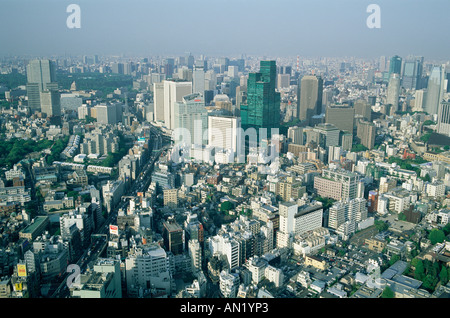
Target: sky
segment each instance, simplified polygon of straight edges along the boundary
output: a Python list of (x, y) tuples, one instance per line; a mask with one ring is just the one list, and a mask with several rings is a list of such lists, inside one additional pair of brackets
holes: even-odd
[[(423, 56), (427, 59), (450, 59), (450, 42), (447, 37), (450, 0), (236, 0), (0, 0), (0, 56), (25, 56), (84, 55), (94, 54), (107, 55), (155, 56), (178, 56), (190, 51), (194, 55), (204, 54), (211, 56), (238, 56), (242, 54), (258, 56), (274, 56), (345, 57), (376, 58), (383, 55), (390, 56), (397, 54), (401, 56), (412, 55)], [(80, 28), (68, 29), (66, 21), (70, 14), (65, 11), (70, 4), (77, 4), (80, 8)], [(377, 4), (380, 9), (380, 28), (368, 28), (366, 20), (372, 14), (366, 10), (370, 4)]]

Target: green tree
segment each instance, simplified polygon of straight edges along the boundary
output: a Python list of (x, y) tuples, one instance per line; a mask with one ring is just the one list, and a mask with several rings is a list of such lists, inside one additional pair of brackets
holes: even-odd
[(391, 265), (391, 266), (397, 262), (399, 259), (400, 261), (400, 256), (396, 254), (392, 255), (392, 256), (389, 261), (389, 265)]
[(221, 203), (220, 207), (220, 211), (225, 212), (227, 212), (233, 208), (233, 204), (229, 201), (225, 201)]
[(384, 298), (395, 298), (394, 292), (392, 290), (389, 286), (386, 286), (383, 291), (381, 297)]
[(432, 275), (429, 274), (424, 278), (422, 287), (430, 291), (434, 291), (434, 290), (436, 286), (438, 281), (437, 277), (435, 277)]
[(376, 220), (375, 223), (375, 225), (378, 231), (381, 232), (386, 231), (389, 227), (387, 223), (383, 221), (379, 220)]
[(421, 281), (424, 279), (425, 273), (423, 261), (419, 259), (417, 259), (416, 265), (412, 265), (415, 267), (414, 274), (414, 278)]
[(442, 285), (446, 285), (448, 282), (448, 271), (445, 265), (442, 265), (441, 271), (440, 271), (439, 275), (440, 281)]
[(438, 243), (442, 243), (444, 241), (445, 237), (445, 235), (443, 231), (438, 229), (433, 229), (430, 233), (428, 238), (431, 242), (432, 245), (434, 245)]
[(443, 229), (442, 229), (444, 233), (446, 236), (450, 234), (450, 223), (449, 223), (445, 225)]

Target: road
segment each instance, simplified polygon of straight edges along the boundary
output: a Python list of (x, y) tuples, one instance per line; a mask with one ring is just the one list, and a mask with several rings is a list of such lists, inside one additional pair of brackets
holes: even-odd
[[(109, 214), (103, 223), (94, 234), (104, 235), (104, 240), (101, 238), (91, 240), (90, 246), (85, 250), (76, 263), (80, 268), (80, 273), (84, 273), (89, 264), (94, 262), (101, 254), (108, 244), (109, 226), (111, 224), (115, 224), (117, 219), (118, 210), (124, 210), (129, 201), (122, 199), (113, 209)], [(151, 181), (151, 176), (155, 163), (160, 157), (163, 152), (170, 148), (170, 145), (166, 145), (158, 149), (153, 151), (147, 163), (143, 166), (139, 175), (138, 179), (134, 181), (123, 197), (128, 196), (136, 196), (137, 193), (146, 191)], [(70, 297), (70, 291), (67, 285), (67, 280), (72, 273), (66, 273), (62, 281), (50, 298), (66, 298)], [(154, 139), (160, 142), (165, 139), (167, 143), (167, 136), (162, 134), (160, 130), (152, 126), (151, 127), (151, 132), (155, 135)]]

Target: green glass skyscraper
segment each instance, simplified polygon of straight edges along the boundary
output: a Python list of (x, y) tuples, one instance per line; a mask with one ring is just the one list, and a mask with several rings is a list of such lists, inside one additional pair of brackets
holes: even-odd
[(390, 61), (389, 70), (389, 78), (392, 73), (396, 73), (400, 75), (401, 75), (402, 65), (402, 58), (397, 55), (391, 57)]
[(247, 82), (247, 104), (241, 106), (241, 121), (243, 129), (251, 128), (255, 128), (259, 134), (259, 128), (267, 128), (267, 137), (271, 137), (271, 128), (280, 128), (280, 93), (275, 91), (276, 83), (276, 61), (260, 61), (260, 71), (255, 73), (250, 73)]

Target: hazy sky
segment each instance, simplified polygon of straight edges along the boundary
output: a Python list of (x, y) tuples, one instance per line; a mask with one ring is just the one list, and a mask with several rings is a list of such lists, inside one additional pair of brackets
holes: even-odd
[[(371, 57), (414, 54), (423, 56), (427, 59), (448, 59), (450, 55), (449, 24), (450, 0), (242, 0), (41, 0), (0, 0), (0, 55), (31, 55), (36, 56), (68, 54), (75, 55), (91, 54), (159, 55), (182, 55), (186, 52), (218, 56), (228, 56), (244, 54), (263, 56), (344, 56)], [(70, 29), (66, 26), (67, 6), (72, 3), (81, 6), (81, 29)], [(367, 27), (367, 6), (373, 3), (381, 7), (381, 29), (371, 29)]]

